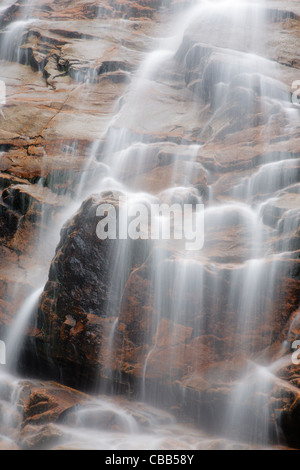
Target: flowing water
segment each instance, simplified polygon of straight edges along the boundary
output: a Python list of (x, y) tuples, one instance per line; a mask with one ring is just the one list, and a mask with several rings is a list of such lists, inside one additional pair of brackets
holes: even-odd
[[(199, 255), (189, 251), (180, 250), (176, 259), (164, 261), (164, 247), (154, 243), (151, 281), (155, 319), (144, 341), (144, 360), (138, 395), (143, 403), (156, 403), (160, 391), (148, 386), (148, 377), (155, 373), (155, 364), (152, 360), (160, 340), (158, 328), (164, 318), (168, 318), (176, 325), (194, 324), (196, 308), (198, 313), (194, 337), (205, 332), (212, 312), (215, 322), (232, 321), (231, 338), (224, 347), (223, 354), (250, 356), (272, 342), (273, 328), (266, 329), (262, 338), (258, 333), (263, 318), (266, 323), (271, 318), (276, 276), (280, 267), (277, 253), (290, 251), (288, 237), (280, 241), (277, 251), (272, 248), (272, 238), (279, 233), (288, 233), (297, 228), (292, 210), (273, 228), (264, 223), (266, 208), (280, 197), (281, 191), (298, 183), (298, 160), (286, 154), (270, 155), (268, 151), (276, 112), (287, 131), (293, 127), (293, 121), (299, 118), (299, 111), (291, 105), (290, 95), (280, 80), (280, 68), (275, 62), (262, 58), (264, 47), (265, 2), (198, 1), (189, 6), (172, 27), (173, 33), (157, 41), (158, 49), (147, 54), (122, 99), (122, 105), (108, 126), (106, 131), (92, 147), (90, 157), (83, 168), (75, 201), (67, 207), (62, 219), (67, 220), (86, 197), (95, 192), (116, 190), (127, 196), (129, 205), (178, 202), (182, 204), (192, 198), (194, 204), (205, 204), (205, 230), (207, 234), (229, 227), (238, 227), (241, 231), (241, 252), (236, 259), (211, 254), (207, 244)], [(227, 409), (217, 424), (221, 438), (217, 438), (200, 432), (192, 426), (178, 424), (172, 416), (141, 403), (131, 404), (107, 396), (96, 400), (88, 407), (73, 414), (56, 430), (62, 438), (58, 448), (130, 449), (135, 448), (226, 448), (234, 445), (229, 439), (268, 446), (269, 438), (269, 397), (276, 375), (274, 365), (261, 366), (251, 361), (244, 367), (244, 377), (229, 389)], [(226, 115), (234, 93), (239, 94), (239, 109), (233, 108), (233, 113), (242, 113), (241, 118), (255, 135), (253, 120), (257, 118), (257, 106), (264, 128), (259, 140), (265, 157), (258, 168), (240, 175), (224, 199), (215, 197), (214, 178), (210, 169), (198, 157), (209, 141), (210, 129), (218, 129), (219, 122), (235, 117)], [(157, 149), (171, 148), (169, 143), (158, 137), (166, 122), (170, 127), (180, 125), (172, 115), (173, 98), (169, 96), (168, 73), (188, 74), (188, 69), (199, 70), (201, 80), (195, 75), (196, 93), (182, 112), (183, 119), (196, 118), (203, 125), (195, 143), (188, 143), (183, 139), (170, 144), (175, 162), (166, 188), (149, 191), (146, 175)], [(117, 244), (109, 282), (114, 288), (113, 300), (107, 305), (107, 315), (114, 317), (108, 343), (110, 358), (116, 357), (114, 344), (122, 295), (134, 254), (134, 249), (129, 242)], [(25, 300), (9, 330), (7, 339), (10, 375), (14, 372), (22, 337), (35, 314), (41, 288)], [(1, 410), (1, 433), (5, 435), (5, 426), (15, 429), (6, 439), (14, 440), (18, 427), (18, 418), (14, 425), (6, 424), (17, 414), (19, 393), (24, 389), (24, 382), (15, 376), (4, 374), (0, 390)], [(25, 17), (7, 27), (1, 39), (0, 56), (8, 61), (25, 61), (19, 51), (23, 32), (33, 21), (28, 10)], [(180, 378), (176, 355), (169, 354), (166, 368), (169, 384), (175, 384)], [(106, 175), (92, 187), (88, 184), (90, 166), (100, 159)], [(192, 54), (181, 60), (183, 37), (189, 31), (198, 37)], [(202, 172), (209, 184), (206, 194), (197, 188), (193, 178), (197, 172)], [(177, 344), (183, 332), (175, 327), (167, 340), (172, 344)], [(190, 357), (194, 374), (200, 369), (204, 358)], [(217, 59), (200, 68), (209, 47)], [(104, 431), (102, 422), (112, 414), (115, 428)], [(149, 143), (144, 136), (149, 132), (157, 136), (156, 142)], [(227, 270), (226, 276), (214, 276), (213, 272)], [(180, 158), (180, 147), (186, 148), (187, 156)], [(111, 379), (113, 373), (108, 363), (106, 376)], [(50, 236), (57, 241), (60, 226)], [(182, 387), (182, 403), (187, 398)], [(253, 402), (258, 412), (252, 416)], [(103, 386), (102, 393), (106, 394), (110, 391)]]

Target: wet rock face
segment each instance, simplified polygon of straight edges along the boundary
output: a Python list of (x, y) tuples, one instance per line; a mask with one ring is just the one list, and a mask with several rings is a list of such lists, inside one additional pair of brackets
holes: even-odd
[[(110, 285), (107, 280), (113, 278), (114, 268), (121, 272), (119, 242), (98, 240), (96, 233), (98, 219), (95, 213), (100, 203), (112, 204), (118, 209), (118, 194), (108, 193), (88, 199), (74, 217), (63, 227), (60, 243), (50, 269), (49, 279), (40, 303), (36, 330), (33, 336), (41, 366), (51, 374), (60, 373), (60, 378), (75, 387), (98, 386), (107, 381), (114, 382), (114, 387), (129, 386), (141, 391), (146, 384), (146, 396), (159, 396), (168, 402), (172, 390), (172, 403), (180, 403), (186, 413), (191, 415), (196, 407), (199, 412), (199, 424), (207, 424), (213, 431), (232, 404), (232, 386), (241, 378), (249, 366), (249, 359), (264, 364), (268, 358), (285, 355), (287, 351), (282, 349), (282, 344), (292, 323), (291, 339), (298, 339), (295, 316), (300, 297), (298, 256), (265, 263), (262, 271), (243, 263), (236, 266), (220, 262), (213, 264), (199, 255), (194, 257), (193, 265), (185, 266), (179, 250), (157, 248), (150, 251), (133, 241), (132, 257), (125, 273), (122, 286)], [(293, 376), (282, 382), (274, 378), (265, 400), (261, 402), (262, 411), (253, 409), (251, 396), (242, 411), (256, 423), (268, 405), (271, 409), (269, 425), (272, 439), (277, 440), (281, 423), (278, 410), (283, 410), (282, 428), (286, 436), (292, 435), (298, 413), (292, 409), (289, 397), (299, 397), (293, 381), (298, 376), (294, 367)], [(255, 276), (257, 287), (254, 300), (245, 282)], [(243, 298), (232, 298), (230, 288), (232, 284), (245, 293)], [(227, 228), (218, 227), (220, 240)], [(258, 398), (261, 391), (258, 384), (256, 393)], [(255, 372), (249, 382), (257, 380)], [(285, 374), (283, 366), (279, 376)], [(245, 439), (251, 438), (246, 432)]]
[[(26, 13), (23, 2), (15, 2), (9, 9), (1, 10), (0, 17), (1, 29), (0, 40), (5, 41), (5, 35), (14, 22), (23, 18), (25, 13), (37, 21), (25, 23), (0, 49), (1, 78), (6, 84), (6, 106), (0, 108), (0, 214), (1, 270), (0, 280), (1, 300), (0, 311), (2, 332), (9, 325), (24, 299), (42, 281), (38, 273), (48, 267), (58, 241), (47, 235), (49, 226), (61, 226), (66, 219), (61, 210), (70, 205), (68, 198), (76, 193), (82, 170), (94, 141), (105, 129), (115, 111), (115, 103), (122, 95), (141, 59), (142, 53), (150, 47), (152, 41), (147, 34), (155, 32), (156, 26), (154, 17), (161, 2), (131, 1), (100, 2), (101, 12), (98, 3), (88, 1), (76, 2), (72, 1), (56, 2), (45, 0), (45, 2), (26, 2)], [(89, 169), (88, 179), (91, 185), (105, 175), (105, 171), (96, 164)], [(91, 85), (83, 84), (88, 78)]]
[(80, 406), (89, 405), (90, 397), (73, 389), (66, 387), (54, 382), (44, 382), (20, 380), (12, 382), (9, 377), (2, 376), (0, 392), (1, 396), (1, 421), (0, 425), (1, 433), (7, 437), (7, 441), (3, 438), (0, 445), (5, 449), (20, 450), (46, 449), (58, 445), (62, 436), (62, 432), (58, 426), (68, 414), (70, 414)]
[(105, 348), (109, 340), (109, 332), (117, 315), (122, 292), (122, 278), (119, 285), (111, 284), (113, 271), (118, 270), (118, 263), (121, 263), (120, 250), (124, 249), (128, 252), (132, 251), (132, 255), (124, 269), (127, 276), (133, 266), (141, 264), (147, 255), (145, 242), (139, 248), (139, 242), (136, 243), (135, 250), (131, 249), (130, 242), (124, 241), (124, 245), (120, 246), (113, 240), (100, 240), (96, 233), (97, 225), (101, 219), (97, 215), (97, 210), (100, 204), (112, 204), (118, 213), (118, 197), (109, 192), (107, 196), (93, 196), (85, 202), (77, 214), (62, 229), (60, 243), (50, 269), (49, 279), (40, 302), (35, 335), (39, 358), (44, 362), (55, 366), (63, 375), (67, 381), (79, 386), (97, 381), (100, 369), (106, 365)]
[[(119, 347), (118, 358), (125, 343), (124, 362), (125, 373), (141, 377), (151, 378), (164, 381), (166, 376), (172, 381), (188, 376), (196, 375), (209, 367), (216, 367), (225, 360), (232, 360), (238, 357), (249, 358), (257, 355), (281, 338), (282, 332), (292, 317), (300, 295), (299, 281), (296, 274), (299, 263), (295, 261), (294, 280), (291, 276), (291, 259), (274, 265), (266, 264), (256, 281), (261, 285), (253, 301), (245, 289), (244, 280), (258, 274), (257, 270), (247, 271), (247, 265), (237, 267), (217, 265), (213, 267), (208, 264), (196, 263), (182, 274), (184, 268), (181, 260), (171, 253), (166, 254), (163, 260), (161, 252), (158, 258), (152, 255), (145, 264), (131, 275), (125, 288), (119, 319), (118, 336)], [(240, 290), (245, 290), (244, 299), (232, 299), (230, 289), (231, 283), (237, 283)], [(158, 299), (157, 291), (160, 287), (162, 299)], [(214, 293), (214, 285), (218, 292), (217, 299)], [(273, 273), (276, 278), (268, 282)], [(144, 362), (148, 362), (145, 373)], [(264, 315), (258, 315), (263, 310)]]
[[(194, 419), (195, 409), (211, 423), (230, 407), (231, 385), (244, 373), (248, 357), (262, 362), (290, 354), (290, 348), (280, 349), (286, 338), (298, 341), (297, 312), (299, 305), (299, 120), (290, 126), (275, 98), (290, 102), (291, 84), (299, 75), (299, 54), (295, 47), (299, 32), (299, 7), (293, 2), (276, 2), (266, 10), (264, 36), (257, 38), (254, 52), (278, 64), (273, 80), (262, 79), (259, 72), (249, 80), (249, 64), (246, 59), (252, 33), (250, 19), (246, 26), (245, 41), (240, 42), (238, 51), (231, 51), (232, 20), (219, 12), (204, 29), (196, 23), (185, 35), (176, 56), (166, 62), (153, 82), (151, 92), (140, 98), (140, 113), (136, 111), (125, 92), (141, 62), (144, 52), (153, 48), (153, 37), (159, 36), (170, 13), (188, 2), (151, 0), (71, 1), (56, 2), (45, 0), (43, 4), (33, 6), (33, 15), (41, 20), (26, 26), (19, 39), (19, 57), (1, 52), (4, 66), (0, 77), (7, 83), (7, 106), (0, 115), (0, 268), (0, 333), (8, 326), (28, 291), (39, 283), (39, 279), (28, 280), (27, 272), (34, 269), (36, 240), (45, 226), (61, 223), (60, 213), (77, 190), (81, 173), (94, 141), (103, 134), (116, 111), (116, 104), (126, 112), (115, 123), (115, 130), (128, 126), (129, 138), (137, 135), (141, 144), (128, 158), (128, 164), (118, 167), (118, 178), (134, 190), (149, 192), (168, 202), (191, 202), (200, 197), (213, 205), (225, 202), (233, 195), (242, 206), (249, 198), (254, 206), (269, 198), (261, 213), (265, 235), (272, 233), (269, 249), (275, 253), (290, 252), (276, 261), (278, 269), (267, 261), (257, 282), (260, 287), (252, 305), (247, 294), (253, 274), (246, 262), (251, 256), (249, 245), (250, 234), (240, 209), (227, 214), (226, 219), (210, 217), (204, 257), (195, 257), (193, 268), (186, 274), (180, 250), (169, 247), (165, 250), (151, 251), (138, 243), (126, 248), (133, 252), (119, 286), (110, 283), (125, 247), (112, 241), (100, 241), (96, 235), (96, 210), (101, 201), (116, 204), (116, 195), (108, 194), (87, 199), (77, 214), (64, 226), (39, 307), (36, 330), (29, 335), (37, 350), (37, 359), (30, 343), (24, 362), (28, 371), (30, 358), (40, 370), (81, 388), (107, 380), (139, 390), (143, 387), (161, 398), (172, 396), (175, 405), (180, 404)], [(298, 446), (299, 388), (299, 366), (283, 366), (269, 396), (274, 410), (269, 422), (274, 437), (279, 423), (290, 443)], [(24, 447), (35, 447), (59, 438), (59, 431), (47, 427), (31, 430), (34, 410), (47, 411), (48, 398), (36, 390), (25, 406), (29, 438), (24, 431)], [(97, 159), (85, 178), (91, 187), (105, 175), (102, 145), (98, 148)], [(22, 3), (17, 2), (0, 16), (1, 30), (22, 17)], [(165, 194), (171, 184), (191, 188), (184, 194)], [(229, 295), (232, 284), (244, 294), (240, 304)], [(249, 399), (245, 405), (248, 415), (257, 418), (260, 413)], [(162, 285), (165, 295), (162, 309), (158, 296)], [(53, 244), (47, 242), (45, 252), (53, 254)], [(267, 166), (273, 161), (284, 161), (274, 169)], [(160, 7), (162, 14), (161, 26), (155, 21)], [(198, 145), (194, 155), (190, 154), (191, 143)], [(46, 256), (38, 263), (48, 266)], [(267, 182), (261, 175), (273, 174)], [(14, 298), (16, 281), (19, 299)], [(251, 316), (252, 311), (264, 312), (260, 315)], [(111, 164), (110, 153), (104, 163)], [(149, 144), (143, 155), (143, 143)], [(265, 135), (270, 139), (266, 149)], [(46, 210), (47, 221), (41, 220)], [(282, 423), (277, 422), (282, 410)], [(242, 328), (246, 322), (249, 332)]]

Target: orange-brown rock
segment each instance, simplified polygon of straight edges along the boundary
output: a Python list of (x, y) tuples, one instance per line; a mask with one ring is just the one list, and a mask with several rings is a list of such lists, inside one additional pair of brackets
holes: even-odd
[[(107, 359), (106, 352), (113, 323), (118, 314), (118, 307), (122, 290), (122, 280), (119, 288), (108, 281), (111, 277), (112, 271), (117, 268), (114, 252), (120, 248), (114, 240), (100, 240), (97, 236), (96, 229), (100, 219), (95, 215), (99, 204), (113, 204), (118, 212), (118, 194), (109, 193), (92, 197), (84, 203), (79, 211), (64, 227), (61, 234), (61, 241), (57, 249), (55, 258), (51, 264), (49, 279), (40, 302), (37, 323), (37, 329), (34, 333), (38, 352), (39, 360), (47, 364), (49, 360), (56, 367), (56, 373), (61, 372), (68, 382), (76, 386), (85, 383), (97, 383), (100, 371), (104, 367)], [(131, 268), (142, 263), (146, 255), (141, 249), (134, 252), (127, 268), (129, 274)], [(124, 248), (130, 249), (130, 242), (126, 247), (124, 242)]]
[[(0, 193), (3, 197), (0, 204), (1, 263), (6, 268), (1, 270), (1, 329), (10, 322), (25, 298), (41, 281), (40, 272), (48, 268), (55, 246), (45, 230), (45, 208), (50, 218), (47, 223), (62, 226), (61, 209), (70, 205), (70, 200), (63, 196), (67, 193), (72, 196), (76, 191), (92, 144), (106, 128), (115, 111), (115, 103), (122, 95), (133, 70), (139, 65), (143, 51), (148, 49), (152, 41), (149, 36), (160, 26), (149, 20), (157, 10), (157, 5), (137, 1), (101, 2), (102, 10), (96, 2), (70, 0), (58, 3), (50, 0), (41, 3), (27, 2), (26, 6), (39, 21), (26, 24), (21, 40), (20, 63), (16, 63), (16, 56), (10, 61), (1, 60), (1, 78), (6, 84), (6, 105), (0, 111)], [(13, 22), (22, 19), (25, 6), (16, 1), (10, 8), (1, 11), (0, 20), (3, 29)], [(89, 181), (96, 183), (104, 171), (96, 163), (89, 168)], [(89, 84), (83, 83), (89, 73), (95, 74), (95, 79)], [(119, 16), (126, 16), (128, 21), (120, 23)], [(131, 19), (133, 12), (137, 19)]]

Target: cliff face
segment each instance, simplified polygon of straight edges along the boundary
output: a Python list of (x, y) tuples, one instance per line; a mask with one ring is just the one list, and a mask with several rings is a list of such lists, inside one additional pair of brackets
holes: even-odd
[[(243, 58), (253, 34), (251, 22), (244, 24), (244, 40), (234, 52), (230, 47), (232, 24), (216, 18), (216, 29), (199, 27), (196, 21), (186, 32), (175, 55), (166, 59), (147, 94), (142, 97), (138, 113), (127, 92), (146, 52), (155, 49), (156, 40), (167, 27), (168, 19), (188, 2), (172, 1), (49, 1), (25, 5), (39, 21), (30, 21), (24, 31), (10, 38), (21, 46), (19, 56), (0, 47), (1, 63), (0, 79), (6, 82), (7, 102), (0, 117), (0, 241), (0, 332), (4, 330), (29, 291), (40, 284), (39, 272), (49, 265), (58, 239), (53, 239), (49, 227), (60, 226), (66, 217), (65, 210), (78, 190), (83, 170), (86, 194), (105, 175), (111, 156), (103, 151), (109, 137), (105, 131), (119, 109), (127, 109), (114, 123), (114, 129), (127, 128), (130, 137), (135, 136), (148, 147), (140, 166), (141, 152), (136, 152), (118, 169), (120, 181), (138, 191), (146, 191), (160, 197), (171, 186), (192, 188), (170, 198), (193, 202), (195, 195), (212, 207), (229, 202), (234, 192), (238, 206), (222, 215), (208, 211), (205, 250), (195, 256), (192, 270), (183, 280), (184, 255), (179, 247), (167, 246), (159, 255), (147, 244), (135, 243), (120, 294), (108, 281), (115, 266), (116, 245), (96, 239), (96, 209), (101, 201), (116, 203), (116, 194), (108, 192), (87, 199), (79, 211), (64, 226), (39, 308), (37, 323), (28, 336), (34, 342), (42, 369), (62, 376), (69, 384), (81, 388), (104, 380), (135, 391), (141, 385), (169, 400), (195, 417), (195, 406), (204, 421), (215, 428), (232, 403), (232, 385), (246, 370), (249, 357), (262, 365), (280, 359), (266, 402), (244, 402), (244, 408), (256, 418), (270, 406), (269, 427), (274, 438), (279, 425), (290, 443), (299, 446), (299, 367), (285, 360), (291, 354), (290, 343), (281, 348), (287, 337), (290, 342), (299, 339), (298, 316), (300, 292), (299, 269), (300, 238), (299, 225), (300, 126), (297, 111), (294, 120), (289, 121), (280, 104), (281, 100), (290, 101), (291, 86), (299, 77), (300, 59), (298, 50), (300, 9), (296, 2), (267, 2), (262, 36), (257, 38), (250, 51), (275, 63), (273, 81), (263, 81), (259, 70), (249, 85), (249, 65)], [(259, 270), (248, 270), (253, 232), (243, 208), (250, 197), (253, 203), (266, 202), (262, 207), (264, 250), (268, 249), (278, 257), (263, 260)], [(0, 15), (0, 24), (4, 27), (23, 16), (25, 4), (17, 2)], [(163, 279), (170, 281), (162, 309), (158, 307), (156, 293)], [(272, 177), (261, 180), (257, 174), (274, 161), (280, 163)], [(240, 312), (258, 311), (245, 330), (240, 324)], [(99, 142), (94, 163), (84, 167), (95, 141)], [(258, 272), (254, 301), (250, 285)], [(216, 88), (222, 82), (231, 84), (225, 93)], [(239, 301), (231, 297), (231, 285), (240, 293)], [(107, 303), (117, 306), (107, 314)], [(161, 279), (153, 278), (153, 273), (161, 273)], [(168, 314), (177, 311), (175, 320)], [(115, 331), (111, 345), (112, 327)]]
[[(115, 113), (118, 101), (131, 80), (131, 75), (137, 68), (143, 52), (152, 47), (153, 39), (158, 28), (153, 18), (161, 2), (130, 2), (122, 1), (97, 3), (82, 1), (52, 2), (16, 2), (8, 9), (0, 12), (1, 36), (1, 79), (6, 85), (6, 104), (0, 116), (0, 185), (2, 197), (0, 202), (1, 270), (1, 325), (10, 323), (10, 317), (23, 301), (27, 291), (40, 283), (40, 268), (50, 262), (57, 240), (53, 241), (47, 236), (48, 228), (60, 223), (61, 210), (70, 204), (69, 196), (76, 192), (81, 170), (90, 153), (92, 143), (101, 136)], [(5, 28), (24, 17), (29, 18), (22, 28), (5, 35)], [(103, 173), (96, 164), (90, 170), (91, 177), (96, 181)], [(16, 281), (19, 288), (14, 289)], [(29, 271), (37, 274), (28, 275)]]

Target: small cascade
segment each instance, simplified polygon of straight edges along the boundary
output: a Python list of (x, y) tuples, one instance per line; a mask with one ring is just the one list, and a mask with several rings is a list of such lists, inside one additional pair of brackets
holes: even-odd
[[(37, 23), (38, 19), (33, 14), (34, 7), (35, 5), (34, 0), (32, 2), (27, 0), (22, 6), (16, 20), (8, 23), (8, 24), (1, 33), (0, 40), (0, 59), (10, 62), (15, 62), (24, 64), (28, 64), (28, 57), (25, 50), (21, 47), (26, 41), (26, 33), (34, 23)], [(9, 2), (3, 2), (7, 4), (2, 5), (2, 9), (3, 14), (9, 10), (10, 4)]]
[(14, 371), (19, 355), (20, 351), (22, 347), (22, 341), (24, 338), (24, 333), (29, 326), (32, 318), (36, 313), (39, 299), (43, 291), (44, 286), (38, 289), (29, 296), (25, 301), (22, 306), (20, 310), (17, 314), (13, 325), (9, 328), (8, 336), (6, 341), (7, 349), (8, 367), (10, 371)]
[(5, 35), (5, 39), (1, 42), (0, 57), (5, 60), (12, 62), (16, 62), (20, 63), (22, 56), (22, 52), (20, 48), (22, 44), (23, 40), (23, 35), (25, 30), (33, 24), (33, 20), (29, 19), (27, 20), (23, 20), (17, 21), (11, 24), (8, 28)]
[[(272, 411), (270, 407), (269, 398), (273, 384), (274, 377), (268, 368), (260, 366), (254, 366), (242, 381), (235, 386), (232, 391), (231, 402), (228, 406), (228, 411), (227, 415), (225, 433), (229, 433), (234, 439), (260, 443), (266, 445), (271, 440), (270, 417)], [(273, 433), (272, 439), (276, 441), (276, 428)], [(253, 408), (251, 402), (255, 399), (255, 414)], [(275, 410), (277, 404), (273, 403)], [(247, 428), (243, 425), (247, 422)]]

